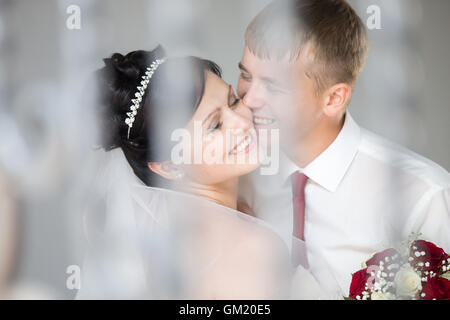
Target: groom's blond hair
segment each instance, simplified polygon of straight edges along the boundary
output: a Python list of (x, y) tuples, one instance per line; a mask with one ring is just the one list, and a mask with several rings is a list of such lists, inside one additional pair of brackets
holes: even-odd
[(246, 33), (246, 45), (253, 54), (263, 59), (281, 59), (289, 55), (291, 61), (296, 60), (304, 53), (309, 62), (305, 71), (315, 82), (317, 94), (321, 92), (332, 85), (338, 83), (347, 83), (353, 87), (366, 61), (368, 50), (368, 41), (367, 34), (364, 24), (349, 4), (343, 0), (275, 0), (256, 16), (247, 28)]

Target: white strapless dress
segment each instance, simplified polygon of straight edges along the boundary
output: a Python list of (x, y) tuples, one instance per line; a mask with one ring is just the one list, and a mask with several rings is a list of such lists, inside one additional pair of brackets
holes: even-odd
[[(269, 225), (261, 220), (196, 196), (170, 190), (148, 187), (138, 180), (119, 149), (108, 152), (99, 151), (104, 159), (103, 166), (95, 180), (102, 192), (101, 206), (89, 209), (84, 217), (85, 232), (88, 242), (84, 263), (81, 269), (81, 287), (78, 292), (76, 299), (182, 299), (215, 298), (202, 293), (212, 291), (220, 295), (221, 286), (227, 287), (231, 284), (237, 298), (254, 299), (335, 299), (329, 295), (309, 272), (300, 266), (295, 269), (291, 267), (288, 250), (281, 239)], [(262, 263), (261, 267), (245, 270), (245, 261), (257, 257)], [(265, 272), (259, 275), (260, 279), (267, 279), (267, 283), (256, 283), (249, 281), (257, 272)], [(221, 270), (226, 270), (226, 282), (221, 282)], [(225, 298), (235, 299), (231, 294)], [(235, 252), (246, 253), (234, 256)]]

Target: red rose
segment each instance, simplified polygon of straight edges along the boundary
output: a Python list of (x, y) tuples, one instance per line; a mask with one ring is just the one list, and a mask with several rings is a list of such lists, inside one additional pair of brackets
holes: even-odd
[(450, 280), (440, 277), (435, 276), (427, 281), (427, 282), (423, 284), (422, 295), (424, 292), (425, 296), (421, 298), (424, 300), (430, 300), (434, 299), (439, 300), (450, 300)]
[(356, 296), (360, 295), (361, 297), (362, 293), (362, 292), (366, 290), (365, 288), (368, 278), (369, 280), (370, 275), (367, 270), (367, 268), (364, 269), (359, 271), (353, 274), (352, 279), (351, 285), (350, 286), (349, 297), (352, 298), (356, 298)]
[[(383, 251), (377, 253), (373, 255), (370, 259), (366, 261), (366, 265), (369, 266), (378, 266), (381, 260), (386, 266), (386, 264), (390, 264), (394, 262), (392, 257), (396, 256), (396, 261), (399, 261), (400, 257), (400, 256), (396, 250), (392, 248), (390, 248)], [(386, 262), (386, 258), (388, 258), (388, 262)]]
[[(442, 264), (442, 260), (447, 260), (450, 256), (446, 254), (444, 250), (438, 247), (432, 243), (427, 241), (421, 240), (417, 240), (412, 243), (410, 250), (410, 257), (413, 259), (410, 263), (412, 266), (422, 271), (432, 271), (437, 273)], [(419, 263), (423, 263), (423, 265), (419, 267)], [(423, 251), (426, 254), (422, 255)], [(428, 266), (427, 261), (429, 264)]]

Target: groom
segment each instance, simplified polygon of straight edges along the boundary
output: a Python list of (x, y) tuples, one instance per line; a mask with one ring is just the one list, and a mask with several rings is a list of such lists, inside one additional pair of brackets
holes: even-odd
[(364, 24), (345, 0), (276, 0), (265, 8), (249, 25), (246, 32), (246, 46), (239, 66), (241, 73), (238, 84), (238, 94), (253, 112), (256, 129), (279, 129), (279, 141), (283, 154), (278, 175), (263, 176), (256, 171), (240, 181), (241, 203), (257, 216), (271, 223), (292, 250), (292, 255), (298, 255), (298, 248), (291, 245), (291, 234), (306, 242), (306, 264), (317, 279), (326, 274), (335, 279), (336, 287), (328, 289), (348, 295), (352, 273), (358, 270), (371, 254), (404, 239), (412, 232), (422, 232), (421, 238), (431, 240), (448, 252), (450, 248), (450, 174), (435, 163), (358, 126), (347, 110), (356, 81), (364, 65), (368, 50), (368, 40)]

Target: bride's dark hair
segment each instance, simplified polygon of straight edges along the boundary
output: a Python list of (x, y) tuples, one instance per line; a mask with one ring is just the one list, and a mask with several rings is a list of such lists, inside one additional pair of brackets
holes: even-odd
[(221, 77), (220, 67), (211, 61), (195, 57), (170, 58), (157, 69), (150, 81), (130, 132), (130, 136), (127, 140), (128, 127), (125, 121), (139, 84), (148, 66), (157, 59), (161, 59), (166, 56), (163, 48), (159, 46), (152, 51), (145, 51), (141, 50), (130, 52), (124, 56), (118, 53), (113, 54), (110, 58), (104, 59), (105, 66), (96, 72), (99, 91), (99, 112), (101, 143), (101, 147), (107, 151), (117, 148), (121, 148), (135, 174), (148, 186), (161, 186), (163, 180), (148, 168), (148, 162), (157, 162), (170, 160), (170, 154), (173, 144), (170, 140), (173, 129), (185, 127), (197, 108), (203, 95), (205, 84), (205, 72), (210, 71)]

